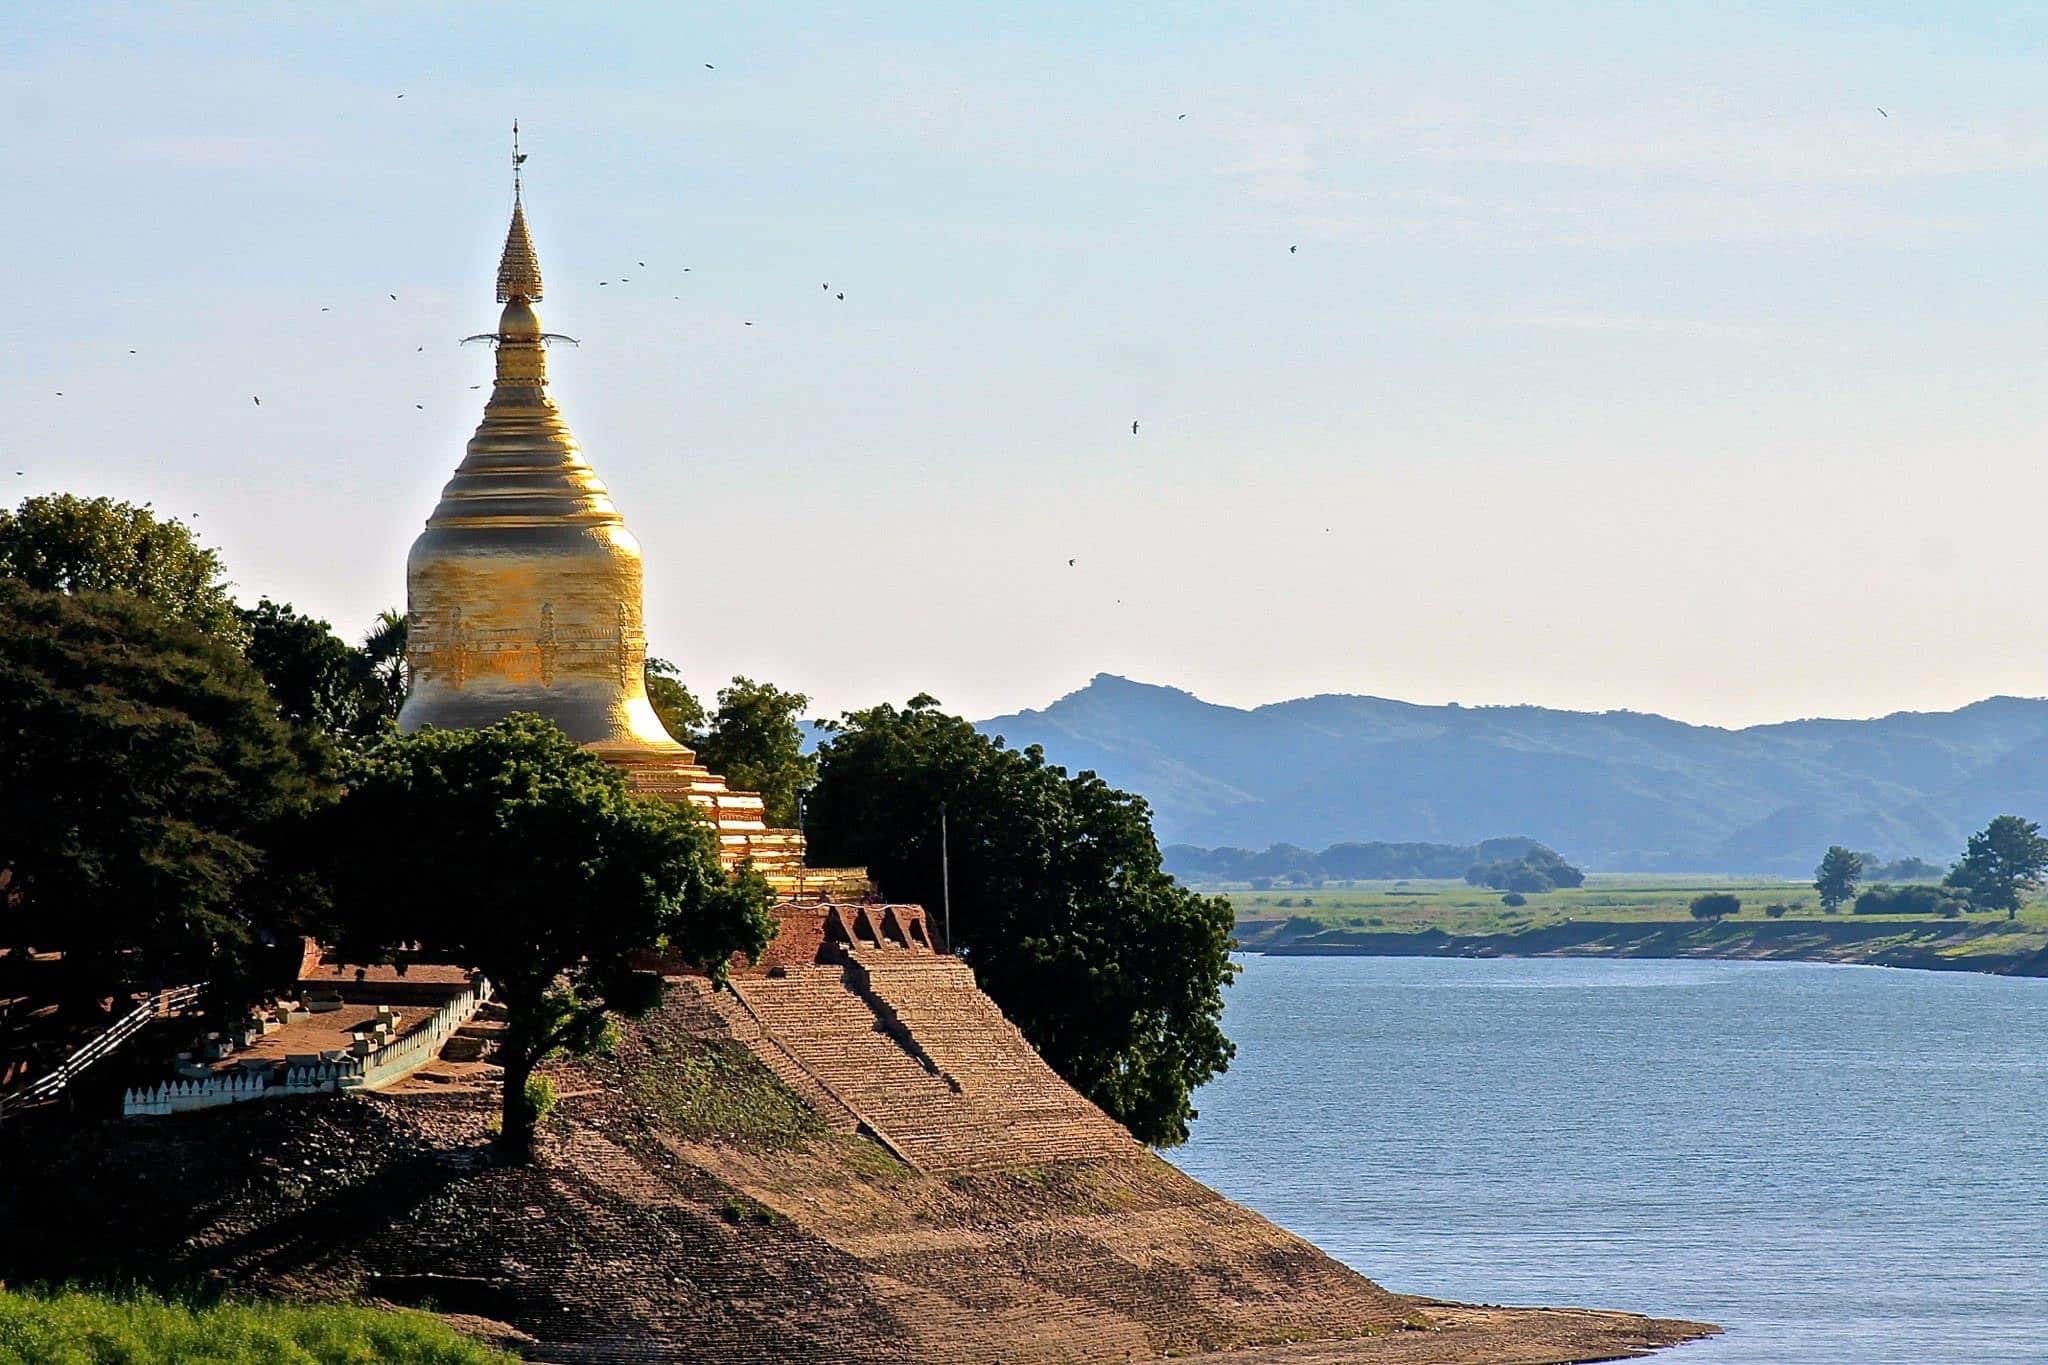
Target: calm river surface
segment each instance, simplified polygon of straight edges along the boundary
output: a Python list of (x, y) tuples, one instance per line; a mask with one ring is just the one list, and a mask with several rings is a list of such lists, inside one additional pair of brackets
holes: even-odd
[(1230, 994), (1225, 1027), (1240, 1049), (1229, 1074), (1201, 1090), (1192, 1141), (1172, 1157), (1192, 1175), (1266, 1214), (1392, 1289), (1480, 1301), (1610, 1307), (1719, 1322), (1728, 1336), (1659, 1356), (1676, 1364), (2048, 1361), (2048, 981), (1838, 966), (1724, 962), (1250, 957)]

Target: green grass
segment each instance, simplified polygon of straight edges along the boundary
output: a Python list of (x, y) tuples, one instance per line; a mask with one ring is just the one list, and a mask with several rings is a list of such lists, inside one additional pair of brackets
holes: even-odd
[(692, 1042), (667, 1050), (658, 1063), (634, 1073), (631, 1082), (640, 1101), (659, 1113), (672, 1130), (684, 1137), (733, 1141), (773, 1147), (796, 1145), (818, 1140), (828, 1131), (822, 1119), (743, 1046)]
[(187, 1302), (144, 1294), (64, 1290), (47, 1294), (0, 1290), (0, 1365), (286, 1365), (517, 1365), (515, 1357), (471, 1341), (426, 1313), (350, 1306), (230, 1300), (209, 1303)]
[[(1731, 923), (1763, 921), (1767, 904), (1787, 904), (1784, 920), (1875, 919), (1912, 923), (1928, 916), (1852, 916), (1846, 906), (1834, 918), (1823, 915), (1811, 883), (1724, 877), (1602, 874), (1589, 876), (1582, 887), (1529, 895), (1525, 907), (1503, 906), (1500, 892), (1455, 881), (1369, 882), (1314, 890), (1228, 891), (1241, 929), (1247, 933), (1288, 919), (1311, 921), (1320, 929), (1367, 933), (1402, 933), (1436, 929), (1452, 935), (1499, 934), (1549, 926), (1570, 919), (1618, 923), (1692, 921), (1688, 906), (1694, 897), (1706, 891), (1730, 892), (1742, 899), (1742, 911)], [(2036, 899), (2007, 930), (2048, 944), (2048, 900)], [(1990, 926), (1992, 916), (1972, 915), (1965, 921), (1972, 926)]]

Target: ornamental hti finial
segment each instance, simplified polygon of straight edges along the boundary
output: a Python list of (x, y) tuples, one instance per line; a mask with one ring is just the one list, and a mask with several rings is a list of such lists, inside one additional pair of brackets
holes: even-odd
[(517, 121), (513, 124), (513, 159), (515, 198), (512, 216), (498, 272), (496, 298), (502, 303), (518, 298), (530, 302), (542, 299), (542, 278), (523, 213), (521, 173), (525, 155), (519, 149)]

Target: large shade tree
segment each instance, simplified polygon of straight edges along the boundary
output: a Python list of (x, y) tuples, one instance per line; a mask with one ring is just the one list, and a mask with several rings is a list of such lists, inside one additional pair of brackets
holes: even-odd
[(331, 897), (327, 930), (344, 954), (358, 960), (390, 957), (459, 962), (483, 972), (507, 1009), (501, 1151), (514, 1162), (531, 1159), (538, 1109), (528, 1084), (536, 1066), (557, 1051), (586, 1051), (603, 1040), (611, 1012), (639, 1013), (658, 999), (659, 980), (635, 969), (641, 954), (658, 948), (719, 977), (734, 954), (756, 958), (773, 933), (766, 885), (753, 873), (730, 879), (721, 869), (711, 828), (693, 810), (634, 795), (620, 771), (574, 744), (553, 722), (522, 714), (482, 729), (385, 735), (352, 759), (344, 796), (312, 821), (307, 846), (317, 851)]
[(64, 592), (91, 590), (127, 593), (147, 599), (161, 612), (188, 622), (215, 637), (239, 646), (246, 638), (246, 628), (234, 602), (217, 552), (200, 544), (187, 526), (174, 518), (161, 517), (150, 507), (107, 498), (57, 494), (29, 498), (13, 511), (0, 511), (0, 573), (41, 589)]
[(270, 850), (282, 824), (320, 797), (320, 752), (304, 748), (280, 717), (262, 680), (235, 648), (137, 596), (121, 593), (44, 591), (12, 577), (0, 577), (0, 872), (0, 940), (62, 951), (75, 992), (96, 996), (156, 984), (209, 979), (223, 986), (246, 980), (259, 948), (281, 931), (284, 915)]
[(1223, 989), (1235, 973), (1228, 955), (1234, 918), (1226, 900), (1193, 894), (1164, 873), (1145, 802), (1084, 772), (1074, 776), (1046, 762), (1037, 747), (1014, 751), (920, 695), (901, 709), (886, 705), (846, 715), (832, 726), (807, 810), (811, 849), (823, 863), (866, 865), (887, 895), (941, 907), (941, 807), (949, 837), (952, 946), (974, 967), (983, 986), (1055, 1069), (1143, 1140), (1162, 1145), (1186, 1140), (1195, 1088), (1226, 1068), (1234, 1050), (1220, 1029)]
[(2041, 836), (2039, 824), (2011, 814), (1994, 817), (1983, 830), (1970, 835), (1964, 854), (1945, 879), (1945, 885), (1963, 892), (1974, 910), (2005, 910), (2011, 920), (2027, 897), (2039, 889), (2048, 870), (2048, 839)]

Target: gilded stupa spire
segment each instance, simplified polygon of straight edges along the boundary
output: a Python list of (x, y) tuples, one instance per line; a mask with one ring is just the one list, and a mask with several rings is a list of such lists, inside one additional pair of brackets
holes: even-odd
[(498, 269), (496, 300), (504, 304), (516, 298), (538, 302), (543, 296), (543, 281), (523, 211), (522, 176), (521, 170), (525, 156), (519, 150), (518, 124), (513, 123), (513, 160), (515, 196), (512, 216)]

